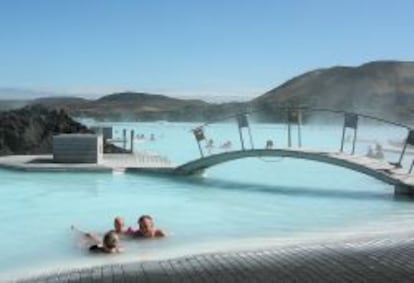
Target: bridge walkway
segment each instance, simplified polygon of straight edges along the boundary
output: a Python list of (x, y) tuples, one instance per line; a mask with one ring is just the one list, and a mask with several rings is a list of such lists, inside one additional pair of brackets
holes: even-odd
[(406, 170), (384, 160), (380, 160), (364, 156), (353, 155), (341, 152), (332, 152), (301, 148), (287, 148), (285, 149), (280, 148), (276, 149), (257, 149), (232, 151), (206, 156), (189, 162), (175, 168), (172, 173), (183, 175), (187, 175), (200, 174), (205, 170), (216, 165), (234, 160), (245, 158), (266, 157), (281, 157), (303, 159), (326, 163), (333, 165), (342, 167), (365, 174), (395, 186), (396, 190), (401, 193), (405, 192), (407, 193), (414, 192), (414, 177)]

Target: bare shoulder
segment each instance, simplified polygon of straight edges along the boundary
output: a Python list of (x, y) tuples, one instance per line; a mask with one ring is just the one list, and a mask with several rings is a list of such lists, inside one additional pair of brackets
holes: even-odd
[(167, 235), (165, 232), (159, 229), (158, 228), (155, 232), (155, 236), (158, 237), (166, 237)]

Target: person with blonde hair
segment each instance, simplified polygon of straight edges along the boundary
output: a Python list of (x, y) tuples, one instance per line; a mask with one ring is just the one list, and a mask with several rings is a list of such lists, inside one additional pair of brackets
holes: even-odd
[(113, 230), (112, 230), (104, 234), (102, 242), (100, 241), (89, 247), (89, 251), (91, 252), (102, 253), (115, 253), (120, 252), (119, 242), (119, 238), (117, 233)]
[(105, 233), (102, 238), (95, 234), (89, 232), (85, 232), (72, 225), (71, 229), (76, 231), (82, 234), (90, 252), (97, 253), (117, 253), (122, 251), (120, 247), (120, 243), (118, 234), (115, 230), (111, 230)]

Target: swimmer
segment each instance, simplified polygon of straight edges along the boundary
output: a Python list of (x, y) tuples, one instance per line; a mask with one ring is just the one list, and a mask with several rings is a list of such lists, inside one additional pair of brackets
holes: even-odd
[(366, 154), (366, 157), (373, 158), (375, 158), (375, 156), (372, 146), (370, 146), (369, 145), (368, 150)]
[(104, 253), (110, 253), (121, 252), (121, 249), (119, 245), (119, 238), (117, 233), (113, 230), (109, 231), (105, 233), (102, 239), (97, 235), (89, 232), (85, 232), (72, 225), (71, 229), (78, 232), (82, 234), (82, 235), (86, 241), (86, 245), (89, 247), (89, 251), (93, 252)]
[(209, 154), (213, 153), (212, 152), (213, 147), (214, 149), (214, 143), (213, 139), (209, 139), (206, 144), (205, 147), (208, 151)]
[(118, 235), (122, 235), (127, 234), (127, 230), (124, 230), (124, 219), (122, 217), (118, 216), (114, 218), (114, 230)]
[(207, 142), (205, 147), (208, 148), (213, 148), (214, 147), (214, 143), (213, 139), (209, 139)]
[(117, 253), (121, 252), (121, 250), (119, 246), (119, 239), (118, 235), (115, 231), (111, 230), (104, 235), (103, 238), (102, 243), (101, 241), (97, 242), (89, 247), (89, 251), (91, 252), (98, 253)]
[(375, 158), (380, 159), (384, 159), (384, 154), (382, 148), (382, 146), (378, 143), (376, 143), (374, 155)]
[[(133, 236), (135, 237), (146, 238), (152, 238), (165, 237), (166, 233), (161, 230), (156, 228), (153, 222), (153, 220), (151, 216), (147, 215), (142, 215), (138, 220), (139, 230), (133, 232)], [(129, 228), (128, 231), (132, 231)]]
[(232, 145), (231, 141), (227, 141), (221, 145), (220, 148), (226, 151), (231, 149)]

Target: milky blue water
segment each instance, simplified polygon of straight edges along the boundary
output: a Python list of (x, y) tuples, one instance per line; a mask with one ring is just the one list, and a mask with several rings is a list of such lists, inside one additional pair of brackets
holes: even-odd
[[(205, 177), (184, 177), (176, 178), (133, 174), (91, 173), (34, 173), (0, 170), (0, 217), (2, 237), (0, 244), (0, 275), (52, 268), (76, 267), (88, 264), (108, 263), (130, 259), (141, 260), (201, 252), (225, 250), (232, 243), (242, 249), (245, 245), (266, 239), (275, 241), (319, 235), (335, 235), (349, 232), (384, 231), (405, 228), (414, 215), (414, 207), (412, 201), (394, 199), (392, 187), (370, 177), (346, 169), (309, 161), (274, 158), (251, 158), (223, 164), (208, 170)], [(124, 241), (125, 253), (121, 255), (99, 257), (88, 254), (79, 244), (79, 235), (70, 229), (72, 223), (85, 230), (102, 233), (111, 228), (113, 218), (118, 215), (123, 216), (128, 225), (135, 225), (140, 214), (152, 214), (157, 225), (171, 235), (165, 239), (144, 241)], [(122, 129), (135, 129), (135, 133), (143, 133), (147, 138), (152, 133), (157, 137), (155, 141), (136, 142), (136, 150), (156, 151), (168, 156), (176, 165), (199, 156), (198, 148), (190, 131), (196, 124), (178, 123), (142, 123), (138, 124), (116, 124), (113, 135), (121, 137)], [(303, 128), (303, 146), (335, 150), (339, 148), (341, 127), (330, 127), (313, 126)], [(286, 146), (286, 126), (255, 125), (252, 130), (256, 147), (263, 147), (267, 139), (274, 140), (276, 146)], [(240, 145), (237, 129), (234, 125), (217, 124), (206, 128), (206, 134), (217, 146), (230, 139), (234, 149)], [(389, 138), (402, 139), (405, 131), (374, 128), (367, 128), (359, 138), (384, 141)], [(366, 141), (358, 143), (357, 152), (365, 153), (367, 145)], [(399, 155), (387, 154), (388, 159), (395, 160)], [(215, 146), (213, 154), (222, 150)], [(351, 147), (347, 142), (346, 149)]]

